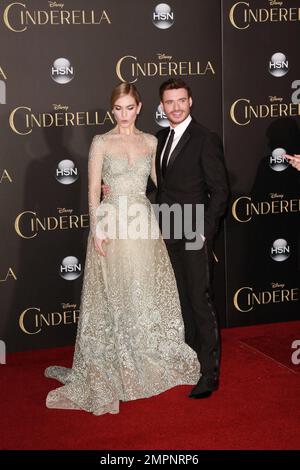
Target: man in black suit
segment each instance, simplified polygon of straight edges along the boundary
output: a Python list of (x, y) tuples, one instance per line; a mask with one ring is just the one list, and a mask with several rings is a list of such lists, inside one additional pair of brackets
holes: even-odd
[[(175, 236), (177, 220), (171, 219), (170, 236), (164, 237), (176, 278), (185, 328), (185, 340), (196, 351), (201, 367), (200, 379), (189, 395), (192, 398), (205, 398), (211, 395), (219, 386), (220, 344), (217, 318), (210, 296), (211, 287), (212, 243), (218, 228), (219, 221), (226, 209), (228, 194), (228, 186), (223, 157), (222, 145), (218, 136), (196, 122), (190, 115), (192, 103), (191, 90), (182, 79), (170, 79), (161, 85), (160, 90), (161, 106), (169, 121), (171, 127), (160, 130), (157, 134), (158, 142), (156, 160), (157, 190), (156, 204), (165, 204), (170, 207), (174, 204), (179, 204), (184, 214), (184, 205), (189, 204), (192, 209), (192, 221), (193, 231), (200, 229), (196, 217), (196, 206), (204, 203), (204, 231), (201, 235), (204, 242), (200, 249), (186, 249), (186, 238), (183, 230), (181, 237)], [(160, 224), (162, 229), (163, 221), (160, 217)]]

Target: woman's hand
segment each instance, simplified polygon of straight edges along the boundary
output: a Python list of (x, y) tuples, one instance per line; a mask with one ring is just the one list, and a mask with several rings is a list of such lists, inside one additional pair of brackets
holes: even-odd
[(109, 241), (106, 237), (102, 236), (100, 237), (96, 237), (98, 236), (94, 235), (93, 238), (94, 247), (98, 254), (105, 257), (106, 255), (106, 253), (103, 248), (103, 245), (108, 243)]
[(288, 160), (291, 165), (299, 171), (300, 171), (300, 154), (294, 154), (293, 156), (286, 154), (283, 156)]

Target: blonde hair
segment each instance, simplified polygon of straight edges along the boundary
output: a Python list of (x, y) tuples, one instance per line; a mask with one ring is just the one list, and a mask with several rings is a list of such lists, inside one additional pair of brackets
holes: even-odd
[(141, 99), (140, 95), (135, 85), (130, 83), (124, 82), (122, 82), (113, 89), (111, 96), (111, 100), (110, 100), (112, 109), (117, 100), (122, 96), (128, 95), (132, 96), (135, 100), (137, 105), (140, 103)]

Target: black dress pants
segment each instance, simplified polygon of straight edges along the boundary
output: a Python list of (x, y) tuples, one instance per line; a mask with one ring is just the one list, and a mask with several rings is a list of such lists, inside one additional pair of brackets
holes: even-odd
[(180, 240), (173, 243), (166, 244), (176, 278), (185, 330), (185, 341), (197, 354), (201, 367), (201, 374), (215, 377), (217, 378), (219, 374), (220, 352), (220, 341), (219, 330), (215, 311), (211, 297), (211, 280), (212, 250), (209, 243), (206, 240), (201, 250), (186, 250), (184, 241)]

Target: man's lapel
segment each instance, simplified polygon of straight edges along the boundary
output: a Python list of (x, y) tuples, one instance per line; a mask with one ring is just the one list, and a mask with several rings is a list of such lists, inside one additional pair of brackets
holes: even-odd
[(162, 179), (161, 172), (161, 163), (160, 165), (161, 159), (161, 154), (163, 150), (165, 143), (169, 133), (170, 128), (169, 127), (163, 130), (165, 131), (161, 134), (161, 136), (158, 140), (156, 155), (156, 174), (158, 179), (160, 180)]
[(190, 131), (190, 125), (189, 125), (183, 134), (175, 148), (171, 155), (167, 166), (166, 177), (168, 176), (168, 173), (171, 169), (176, 159), (182, 150), (189, 140), (191, 136)]

